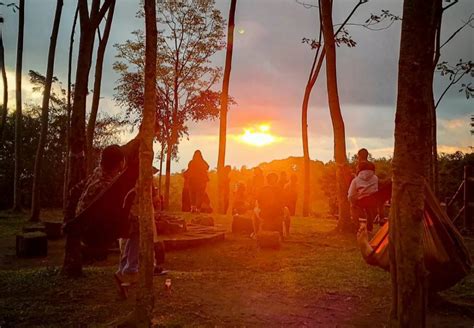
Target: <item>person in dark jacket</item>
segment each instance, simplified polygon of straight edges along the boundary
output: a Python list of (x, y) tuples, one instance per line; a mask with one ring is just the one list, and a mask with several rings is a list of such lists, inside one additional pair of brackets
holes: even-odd
[(208, 174), (209, 166), (207, 162), (203, 158), (202, 154), (200, 150), (196, 150), (193, 156), (193, 159), (189, 162), (187, 171), (189, 182), (189, 189), (191, 204), (191, 212), (200, 212), (202, 203), (203, 203), (205, 196), (206, 187), (209, 180)]
[(278, 185), (278, 176), (274, 173), (270, 173), (267, 177), (267, 184), (261, 190), (257, 200), (258, 201), (259, 215), (261, 222), (261, 230), (265, 231), (278, 231), (283, 238), (284, 201), (283, 190)]

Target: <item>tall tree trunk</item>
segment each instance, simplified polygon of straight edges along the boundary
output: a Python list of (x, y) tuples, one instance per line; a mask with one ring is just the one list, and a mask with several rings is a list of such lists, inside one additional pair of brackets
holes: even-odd
[(103, 66), (104, 56), (110, 33), (114, 13), (115, 1), (113, 1), (108, 11), (107, 19), (103, 36), (99, 43), (97, 54), (95, 70), (95, 76), (91, 110), (87, 126), (86, 137), (87, 142), (86, 151), (87, 170), (90, 175), (94, 168), (93, 155), (93, 141), (96, 122), (99, 106)]
[[(310, 213), (310, 206), (311, 192), (310, 185), (311, 181), (310, 168), (311, 162), (309, 153), (308, 120), (308, 110), (311, 93), (318, 76), (325, 57), (325, 52), (324, 48), (319, 56), (319, 47), (316, 53), (311, 71), (305, 90), (302, 106), (302, 130), (303, 152), (303, 186), (304, 190), (303, 197), (303, 208), (302, 213), (303, 217), (307, 217)], [(320, 32), (319, 41), (321, 40), (321, 34)]]
[(71, 114), (72, 110), (71, 106), (72, 86), (72, 62), (73, 52), (74, 38), (77, 21), (79, 10), (79, 4), (76, 9), (73, 21), (70, 37), (69, 49), (68, 58), (68, 71), (67, 94), (67, 111), (66, 134), (66, 142), (67, 144), (65, 158), (64, 178), (63, 185), (63, 209), (65, 212), (66, 207), (68, 191), (69, 169), (69, 150), (70, 128)]
[(145, 54), (145, 98), (142, 122), (140, 129), (139, 177), (138, 184), (139, 218), (140, 242), (140, 249), (139, 260), (140, 264), (139, 277), (135, 311), (138, 327), (147, 327), (151, 326), (151, 322), (154, 303), (153, 277), (154, 263), (153, 231), (154, 217), (152, 198), (153, 172), (152, 174), (153, 151), (153, 139), (155, 135), (155, 124), (156, 94), (155, 90), (156, 80), (157, 37), (155, 0), (145, 0), (146, 47)]
[(321, 0), (321, 11), (324, 40), (324, 46), (326, 54), (326, 72), (328, 99), (330, 113), (333, 127), (334, 141), (334, 154), (336, 165), (336, 173), (337, 195), (339, 208), (338, 215), (339, 213), (338, 229), (342, 231), (349, 231), (351, 227), (349, 204), (347, 198), (347, 193), (350, 181), (346, 178), (347, 162), (345, 136), (345, 127), (340, 107), (337, 82), (336, 55), (333, 25), (332, 18), (332, 4), (330, 0)]
[(229, 87), (231, 68), (232, 64), (233, 46), (235, 22), (235, 13), (237, 0), (231, 0), (231, 3), (229, 12), (228, 31), (227, 40), (226, 57), (223, 82), (221, 97), (220, 122), (219, 139), (219, 147), (217, 168), (218, 174), (218, 211), (222, 214), (226, 214), (224, 202), (225, 197), (224, 193), (225, 185), (224, 187), (225, 180), (224, 173), (226, 146), (226, 138), (228, 105)]
[[(95, 33), (105, 13), (113, 0), (105, 0), (101, 8), (100, 5), (100, 0), (93, 0), (91, 5), (90, 16), (87, 1), (85, 0), (78, 1), (81, 32), (75, 82), (74, 99), (71, 116), (71, 125), (69, 143), (69, 174), (68, 189), (70, 190), (78, 183), (85, 178), (86, 173), (85, 158), (85, 135), (86, 103), (89, 73), (91, 65), (93, 45)], [(62, 273), (70, 277), (77, 277), (82, 275), (82, 263), (80, 247), (80, 236), (79, 231), (74, 231), (66, 234), (65, 256), (62, 271)], [(65, 213), (65, 221), (73, 219), (75, 213)]]
[(44, 150), (47, 139), (49, 114), (49, 104), (54, 70), (55, 52), (63, 4), (63, 0), (57, 0), (57, 2), (55, 14), (48, 55), (48, 60), (44, 91), (42, 104), (41, 119), (41, 129), (35, 160), (32, 193), (32, 204), (30, 221), (36, 222), (39, 221), (39, 217), (41, 205), (40, 196), (41, 191), (40, 190), (42, 165)]
[(430, 176), (429, 160), (432, 152), (430, 131), (431, 125), (429, 118), (431, 114), (432, 65), (436, 24), (435, 13), (440, 1), (404, 0), (403, 15), (400, 50), (397, 107), (395, 121), (395, 140), (393, 164), (393, 186), (389, 238), (390, 266), (392, 286), (392, 306), (390, 320), (390, 327), (424, 327), (426, 311), (426, 292), (422, 237), (424, 205), (424, 180)]
[(164, 209), (169, 209), (170, 189), (171, 169), (171, 162), (173, 145), (172, 145), (171, 141), (168, 141), (167, 144), (166, 165), (165, 183), (164, 200)]
[(431, 145), (432, 151), (430, 163), (430, 170), (431, 174), (430, 176), (431, 186), (434, 191), (436, 196), (439, 196), (439, 173), (438, 160), (437, 137), (437, 121), (436, 108), (434, 96), (434, 75), (436, 71), (436, 68), (440, 58), (441, 44), (441, 31), (443, 12), (442, 2), (438, 2), (435, 14), (436, 27), (435, 34), (436, 38), (435, 40), (434, 59), (433, 57), (431, 81), (432, 87), (430, 91), (430, 96), (432, 100), (430, 103), (431, 109), (430, 113), (431, 121)]
[(23, 51), (24, 29), (24, 14), (25, 0), (19, 0), (19, 7), (18, 37), (17, 50), (16, 77), (16, 103), (15, 126), (15, 144), (14, 153), (15, 160), (14, 175), (13, 198), (13, 211), (21, 211), (21, 177), (22, 163), (21, 159), (22, 157), (21, 152), (22, 130), (22, 67)]
[[(5, 61), (4, 52), (3, 37), (0, 25), (0, 69), (2, 70), (3, 92), (3, 105), (2, 112), (0, 116), (0, 145), (3, 143), (4, 133), (8, 111), (8, 83), (6, 74)], [(0, 24), (4, 25), (3, 18), (4, 17), (0, 17)]]
[(162, 142), (161, 144), (160, 158), (159, 175), (159, 191), (160, 201), (161, 203), (162, 187), (162, 171), (163, 165), (164, 149), (164, 145)]

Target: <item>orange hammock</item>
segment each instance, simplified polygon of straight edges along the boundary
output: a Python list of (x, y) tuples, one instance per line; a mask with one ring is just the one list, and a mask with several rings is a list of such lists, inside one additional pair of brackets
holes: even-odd
[[(429, 273), (428, 278), (430, 289), (437, 291), (444, 290), (451, 287), (461, 280), (469, 273), (471, 266), (471, 257), (468, 250), (465, 245), (462, 237), (445, 212), (443, 211), (429, 186), (425, 182), (425, 205), (423, 225), (423, 234), (422, 238), (424, 251), (424, 257), (425, 265)], [(390, 269), (388, 244), (389, 242), (389, 226), (387, 221), (380, 229), (369, 243), (374, 250), (372, 254), (365, 259), (368, 264), (378, 266), (387, 271)]]

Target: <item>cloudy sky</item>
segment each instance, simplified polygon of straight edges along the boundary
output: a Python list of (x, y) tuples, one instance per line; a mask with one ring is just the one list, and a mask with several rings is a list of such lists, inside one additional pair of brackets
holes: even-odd
[[(238, 0), (236, 16), (237, 30), (244, 33), (236, 33), (230, 91), (237, 103), (230, 111), (228, 119), (229, 139), (227, 149), (227, 163), (234, 166), (253, 166), (261, 162), (302, 155), (301, 134), (301, 103), (312, 60), (313, 52), (301, 41), (303, 37), (316, 37), (319, 24), (316, 10), (303, 7), (294, 0)], [(359, 147), (366, 147), (375, 157), (392, 156), (398, 56), (401, 24), (397, 22), (387, 30), (372, 31), (356, 26), (350, 27), (350, 33), (358, 45), (354, 48), (341, 47), (337, 49), (338, 78), (341, 106), (346, 125), (348, 155), (354, 154)], [(26, 4), (23, 94), (26, 102), (39, 101), (39, 95), (33, 95), (25, 73), (32, 69), (44, 72), (56, 0), (28, 0)], [(469, 151), (472, 141), (469, 131), (469, 116), (474, 113), (473, 106), (454, 86), (438, 107), (440, 151), (449, 152), (457, 150)], [(100, 110), (115, 113), (123, 112), (113, 101), (115, 81), (117, 77), (112, 68), (116, 53), (112, 45), (125, 41), (133, 30), (143, 28), (144, 22), (134, 17), (139, 5), (139, 0), (118, 0), (109, 45), (106, 55)], [(310, 154), (312, 158), (326, 161), (332, 159), (332, 130), (327, 105), (324, 68), (313, 92), (309, 116)], [(185, 167), (195, 149), (200, 149), (213, 168), (216, 164), (218, 144), (218, 121), (190, 124), (190, 138), (180, 144), (180, 161), (174, 164), (173, 172)], [(67, 82), (67, 59), (68, 43), (76, 1), (65, 0), (56, 55), (55, 74), (62, 81)], [(5, 21), (3, 32), (10, 93), (10, 104), (14, 104), (14, 73), (16, 50), (17, 14), (1, 7)], [(463, 59), (473, 59), (473, 28), (467, 27), (442, 49), (442, 60), (453, 62)], [(443, 39), (447, 38), (474, 13), (474, 0), (460, 0), (443, 18)], [(373, 13), (386, 9), (397, 15), (402, 14), (402, 0), (372, 0), (361, 6), (352, 19), (351, 23), (362, 23)], [(258, 147), (244, 143), (238, 138), (247, 129), (256, 127), (265, 123), (276, 138), (274, 143), (263, 147)], [(342, 22), (357, 0), (336, 0), (334, 6), (334, 23)], [(226, 18), (228, 13), (229, 0), (216, 0), (216, 5)], [(434, 89), (438, 96), (447, 84), (447, 80), (437, 76)], [(223, 66), (225, 55), (223, 51), (212, 58), (216, 65)], [(133, 136), (126, 132), (121, 138), (125, 140)]]

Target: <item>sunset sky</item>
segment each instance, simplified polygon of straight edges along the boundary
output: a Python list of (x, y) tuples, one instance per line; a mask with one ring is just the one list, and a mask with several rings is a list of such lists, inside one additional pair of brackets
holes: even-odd
[[(307, 9), (293, 0), (237, 0), (236, 28), (234, 54), (230, 88), (230, 93), (237, 103), (229, 112), (228, 125), (227, 164), (238, 167), (245, 165), (250, 167), (265, 161), (302, 155), (301, 134), (301, 104), (313, 53), (306, 44), (302, 44), (302, 37), (316, 37), (319, 25), (316, 9)], [(361, 147), (367, 147), (374, 157), (391, 156), (393, 149), (394, 118), (397, 88), (397, 72), (401, 22), (396, 22), (389, 29), (377, 32), (354, 26), (350, 27), (350, 33), (357, 44), (356, 48), (337, 47), (339, 93), (346, 129), (348, 155), (352, 155)], [(23, 96), (25, 102), (38, 101), (39, 95), (32, 95), (26, 74), (31, 68), (44, 74), (55, 4), (55, 0), (31, 0), (26, 2)], [(469, 115), (474, 114), (473, 103), (458, 92), (459, 87), (454, 86), (438, 108), (439, 128), (439, 148), (440, 152), (469, 151), (472, 141), (469, 131)], [(144, 28), (144, 22), (134, 17), (139, 5), (139, 0), (118, 0), (105, 61), (101, 103), (100, 110), (115, 113), (123, 112), (113, 101), (115, 81), (117, 77), (112, 68), (116, 53), (113, 44), (125, 41), (133, 30)], [(312, 158), (327, 161), (332, 159), (332, 128), (327, 106), (324, 68), (313, 92), (309, 116), (310, 154)], [(216, 164), (218, 145), (218, 121), (190, 125), (190, 137), (180, 143), (180, 161), (174, 164), (173, 172), (185, 168), (195, 149), (201, 149), (205, 158), (213, 168)], [(14, 74), (16, 50), (17, 16), (8, 9), (1, 8), (5, 21), (3, 32), (9, 83), (9, 105), (14, 106)], [(55, 75), (66, 84), (67, 78), (67, 60), (68, 42), (76, 1), (65, 0), (56, 55)], [(467, 27), (443, 49), (441, 59), (454, 63), (461, 59), (473, 59), (473, 28)], [(474, 1), (460, 0), (443, 18), (443, 40), (474, 13)], [(393, 14), (402, 15), (402, 0), (370, 0), (367, 4), (363, 4), (350, 22), (362, 23), (373, 13), (380, 13), (380, 9), (389, 9)], [(259, 147), (244, 143), (241, 136), (249, 129), (259, 130), (263, 124), (265, 133), (274, 135), (273, 143)], [(357, 1), (336, 0), (334, 4), (334, 23), (342, 22)], [(216, 0), (216, 5), (227, 19), (229, 1)], [(448, 80), (436, 77), (435, 90), (438, 96), (446, 85)], [(216, 65), (223, 66), (226, 52), (222, 51), (213, 58)], [(132, 136), (127, 132), (121, 137), (124, 141)], [(79, 38), (78, 30), (76, 36), (76, 51)]]

